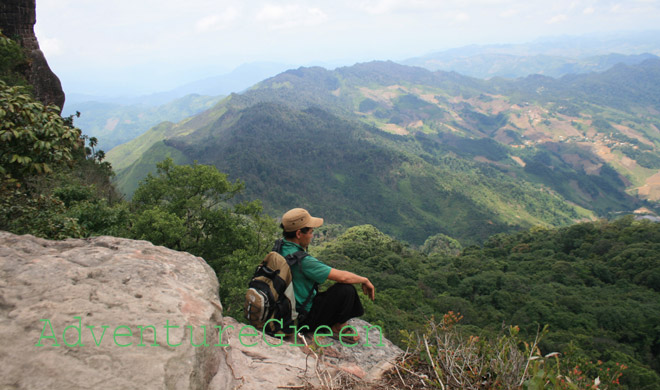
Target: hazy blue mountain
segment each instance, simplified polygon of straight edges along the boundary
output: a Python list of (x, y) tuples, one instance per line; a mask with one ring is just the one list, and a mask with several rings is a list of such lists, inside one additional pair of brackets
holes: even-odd
[(74, 124), (90, 137), (96, 137), (99, 142), (99, 148), (108, 151), (116, 146), (129, 141), (140, 135), (154, 126), (166, 120), (177, 122), (210, 108), (222, 98), (220, 97), (193, 95), (191, 94), (162, 105), (154, 106), (144, 104), (128, 105), (113, 103), (90, 101), (74, 105), (75, 110), (62, 112), (64, 116), (74, 114), (76, 110), (82, 114), (79, 118), (74, 118)]
[(235, 92), (240, 92), (265, 79), (292, 67), (286, 64), (261, 62), (241, 65), (230, 73), (204, 79), (164, 92), (141, 96), (104, 97), (79, 94), (68, 94), (62, 115), (72, 115), (77, 111), (83, 114), (74, 122), (85, 134), (99, 138), (100, 147), (106, 151), (116, 146), (134, 139), (158, 123), (167, 121), (176, 122), (209, 108), (223, 96)]
[(619, 63), (634, 65), (660, 54), (660, 30), (641, 33), (615, 34), (608, 35), (597, 34), (574, 37), (564, 37), (540, 39), (528, 43), (518, 44), (484, 45), (472, 45), (434, 53), (401, 61), (402, 64), (422, 67), (434, 71), (438, 70), (453, 71), (469, 76), (482, 78), (501, 77), (514, 78), (523, 77), (533, 74), (541, 74), (553, 77), (560, 77), (567, 74), (601, 72)]
[(226, 95), (241, 92), (262, 80), (280, 73), (296, 66), (287, 64), (264, 62), (255, 62), (241, 65), (229, 73), (206, 78), (181, 86), (170, 91), (154, 94), (148, 97), (148, 102), (159, 102), (163, 103), (188, 94), (196, 94), (213, 96)]
[(265, 79), (296, 66), (287, 64), (264, 62), (242, 64), (231, 72), (204, 78), (178, 87), (174, 89), (141, 96), (97, 96), (85, 94), (67, 93), (64, 110), (68, 112), (74, 112), (81, 103), (96, 102), (126, 105), (140, 105), (159, 106), (190, 94), (213, 96), (227, 95), (234, 92), (240, 92)]

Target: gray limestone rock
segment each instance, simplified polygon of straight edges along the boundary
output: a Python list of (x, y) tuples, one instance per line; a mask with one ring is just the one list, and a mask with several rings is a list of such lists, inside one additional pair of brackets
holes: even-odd
[(358, 332), (360, 340), (355, 347), (348, 347), (331, 338), (307, 336), (295, 344), (255, 332), (230, 317), (223, 318), (216, 275), (203, 259), (140, 241), (108, 237), (54, 241), (0, 231), (0, 389), (253, 389), (300, 388), (307, 385), (345, 387), (347, 383), (358, 384), (362, 388), (377, 380), (402, 351), (380, 335), (378, 329), (372, 328), (367, 339), (366, 331), (371, 325), (356, 319), (349, 322)]
[[(361, 319), (351, 319), (348, 324), (355, 327), (360, 338), (356, 345), (351, 347), (342, 345), (339, 341), (328, 337), (315, 337), (308, 335), (295, 341), (265, 336), (259, 331), (256, 336), (240, 337), (241, 332), (245, 335), (255, 332), (230, 317), (224, 317), (223, 341), (227, 346), (227, 361), (233, 376), (239, 383), (237, 388), (248, 390), (286, 388), (301, 388), (301, 386), (310, 385), (316, 388), (341, 388), (348, 384), (357, 384), (362, 388), (368, 388), (370, 383), (377, 383), (384, 372), (393, 367), (392, 363), (404, 352), (381, 335), (379, 330)], [(210, 389), (221, 390), (225, 388), (219, 380), (211, 383)], [(370, 329), (369, 338), (366, 338), (366, 329)]]
[[(222, 347), (193, 347), (203, 343), (203, 327), (207, 328), (207, 342), (211, 345), (218, 342), (218, 329), (212, 326), (222, 323), (222, 308), (217, 296), (218, 284), (213, 271), (201, 258), (153, 245), (147, 242), (107, 237), (78, 240), (52, 241), (0, 232), (0, 363), (0, 389), (204, 389), (225, 363)], [(233, 382), (230, 377), (219, 375), (217, 380), (230, 388)]]

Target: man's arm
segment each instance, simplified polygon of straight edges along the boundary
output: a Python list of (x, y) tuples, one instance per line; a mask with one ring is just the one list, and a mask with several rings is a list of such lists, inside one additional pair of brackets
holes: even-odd
[(351, 272), (332, 268), (328, 276), (328, 279), (341, 283), (350, 284), (361, 284), (364, 294), (368, 296), (372, 301), (375, 299), (375, 288), (371, 282), (365, 277), (360, 276)]

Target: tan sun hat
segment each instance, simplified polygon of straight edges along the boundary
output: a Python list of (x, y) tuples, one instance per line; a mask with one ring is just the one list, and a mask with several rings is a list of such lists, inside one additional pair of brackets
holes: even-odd
[(315, 228), (320, 227), (323, 223), (323, 219), (321, 218), (312, 217), (307, 210), (300, 208), (295, 208), (288, 211), (282, 216), (282, 224), (284, 231), (289, 232), (295, 231), (306, 227)]

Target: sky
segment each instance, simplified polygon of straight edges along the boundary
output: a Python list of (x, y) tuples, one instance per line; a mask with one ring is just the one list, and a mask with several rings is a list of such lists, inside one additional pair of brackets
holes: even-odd
[(543, 37), (617, 31), (658, 29), (660, 18), (660, 0), (306, 0), (111, 0), (37, 0), (37, 22), (35, 30), (40, 46), (53, 70), (60, 78), (66, 93), (83, 93), (95, 95), (137, 95), (169, 90), (189, 82), (227, 73), (242, 64), (256, 62), (277, 62), (301, 66), (320, 65), (330, 68), (373, 60), (400, 60), (471, 44), (522, 43)]

